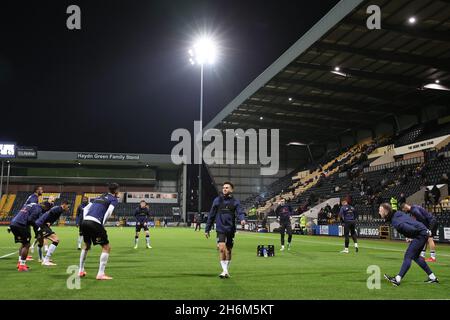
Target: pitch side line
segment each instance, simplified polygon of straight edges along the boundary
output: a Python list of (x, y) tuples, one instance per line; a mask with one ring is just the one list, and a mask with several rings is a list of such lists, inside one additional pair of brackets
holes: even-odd
[(0, 255), (0, 259), (8, 257), (12, 255), (17, 254), (17, 253), (15, 250), (14, 252), (1, 256)]
[[(342, 246), (342, 244), (320, 241), (313, 241), (309, 240), (297, 239), (293, 238), (292, 241), (308, 243), (320, 245), (319, 244), (333, 245), (336, 246)], [(376, 247), (364, 245), (360, 245), (360, 248), (364, 248), (377, 250), (381, 250), (399, 252), (404, 252), (405, 250), (381, 247)], [(249, 235), (256, 235), (257, 237), (264, 238), (272, 238), (260, 234), (254, 233), (249, 233), (245, 232), (247, 233), (239, 233), (240, 235), (244, 234)], [(450, 255), (442, 253), (438, 253), (438, 256), (450, 257)]]

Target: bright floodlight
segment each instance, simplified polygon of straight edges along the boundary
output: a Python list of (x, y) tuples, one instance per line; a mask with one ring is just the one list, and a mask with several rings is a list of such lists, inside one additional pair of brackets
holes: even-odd
[(206, 37), (202, 37), (195, 42), (193, 47), (189, 50), (190, 60), (191, 65), (196, 63), (201, 65), (206, 64), (213, 64), (217, 57), (217, 46), (211, 38)]
[(410, 17), (408, 20), (410, 24), (414, 24), (416, 22), (416, 18), (414, 17)]

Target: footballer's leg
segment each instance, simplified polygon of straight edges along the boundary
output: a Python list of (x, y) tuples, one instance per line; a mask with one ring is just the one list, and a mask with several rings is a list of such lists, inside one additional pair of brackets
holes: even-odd
[(83, 240), (83, 236), (81, 231), (80, 226), (78, 226), (79, 230), (79, 235), (77, 243), (77, 249), (80, 250), (81, 250)]
[(344, 250), (341, 251), (341, 253), (349, 253), (348, 249), (349, 243), (349, 237), (350, 229), (348, 223), (344, 223), (344, 228), (345, 244)]
[(43, 253), (44, 239), (42, 237), (38, 237), (37, 239), (38, 243), (37, 242), (38, 248), (38, 257), (39, 255), (38, 262), (42, 263), (41, 262), (43, 261)]
[(234, 234), (231, 233), (227, 235), (226, 243), (225, 244), (226, 250), (226, 254), (225, 259), (226, 269), (225, 278), (229, 278), (230, 277), (229, 273), (229, 269), (231, 261), (232, 255), (232, 250), (234, 243)]
[(86, 239), (84, 245), (84, 246), (81, 251), (80, 255), (79, 270), (79, 277), (84, 277), (86, 276), (85, 267), (85, 263), (87, 256), (89, 249), (90, 251), (91, 246), (91, 242), (89, 239), (86, 243)]
[(46, 238), (52, 242), (50, 246), (42, 263), (42, 265), (47, 266), (55, 266), (56, 264), (50, 261), (50, 257), (51, 258), (59, 243), (59, 240), (56, 234), (54, 233), (53, 233), (48, 236)]
[(222, 273), (218, 276), (221, 278), (225, 278), (225, 275), (228, 273), (226, 259), (226, 247), (225, 242), (220, 242), (218, 243), (219, 249), (219, 256), (220, 262), (222, 269)]
[(434, 241), (432, 237), (431, 236), (428, 240), (428, 244), (430, 248), (430, 258), (426, 259), (427, 262), (436, 262), (436, 246)]
[(150, 244), (150, 236), (149, 231), (147, 226), (144, 227), (144, 228), (146, 240), (146, 245), (148, 249), (151, 249), (152, 248)]
[(87, 224), (83, 221), (80, 226), (80, 232), (82, 232), (83, 236), (84, 244), (83, 248), (80, 253), (79, 266), (79, 277), (84, 277), (86, 276), (85, 267), (85, 263), (87, 256), (89, 250), (90, 250), (92, 242), (92, 233)]
[(108, 261), (111, 248), (109, 244), (109, 243), (102, 245), (102, 252), (100, 257), (100, 261), (98, 273), (96, 279), (99, 280), (109, 280), (113, 279), (113, 278), (106, 275), (105, 273), (105, 269)]
[(138, 248), (139, 236), (141, 228), (140, 229), (140, 225), (137, 221), (136, 227), (135, 238), (135, 244), (134, 249), (137, 249)]
[(96, 238), (94, 242), (94, 244), (100, 244), (102, 247), (102, 252), (100, 256), (99, 267), (99, 268), (96, 279), (99, 280), (112, 280), (113, 278), (106, 275), (105, 273), (105, 269), (108, 261), (111, 248), (108, 238), (106, 230), (102, 225), (96, 226), (99, 228), (96, 232)]
[(286, 226), (286, 230), (288, 235), (288, 249), (289, 251), (291, 247), (292, 235), (292, 227), (290, 223)]
[(356, 228), (354, 223), (352, 223), (350, 227), (351, 236), (353, 240), (355, 248), (356, 253), (357, 252), (359, 251), (357, 237), (356, 232)]
[(18, 269), (19, 272), (28, 271), (28, 268), (26, 264), (28, 253), (30, 247), (30, 243), (28, 242), (24, 243), (22, 243), (20, 250), (20, 259)]
[(49, 248), (48, 243), (48, 241), (44, 238), (43, 242), (44, 240), (44, 251), (47, 252)]
[(284, 251), (285, 247), (284, 248), (285, 240), (285, 226), (286, 225), (282, 224), (280, 226), (281, 243), (281, 247), (280, 251)]

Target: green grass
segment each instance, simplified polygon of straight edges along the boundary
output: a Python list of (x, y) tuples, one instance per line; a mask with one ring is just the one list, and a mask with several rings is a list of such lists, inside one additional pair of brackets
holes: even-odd
[[(42, 267), (35, 261), (29, 262), (31, 272), (19, 273), (16, 269), (17, 254), (0, 259), (0, 299), (450, 299), (450, 245), (438, 245), (438, 262), (429, 264), (442, 283), (438, 285), (432, 285), (422, 282), (427, 278), (424, 272), (414, 263), (400, 287), (393, 287), (382, 278), (380, 290), (369, 290), (366, 285), (368, 275), (366, 271), (369, 265), (378, 265), (383, 273), (395, 275), (400, 268), (407, 243), (360, 239), (360, 251), (357, 255), (352, 248), (349, 255), (339, 254), (343, 244), (343, 238), (303, 236), (294, 236), (293, 247), (289, 252), (279, 252), (279, 234), (261, 234), (240, 232), (236, 236), (233, 260), (230, 269), (231, 279), (219, 279), (220, 267), (214, 238), (206, 240), (202, 233), (180, 228), (151, 229), (152, 249), (145, 249), (145, 240), (141, 233), (140, 246), (138, 250), (133, 249), (134, 228), (108, 228), (112, 249), (106, 273), (115, 278), (111, 281), (96, 281), (95, 276), (97, 272), (100, 248), (96, 246), (89, 254), (86, 265), (87, 278), (81, 279), (81, 290), (69, 290), (66, 285), (68, 265), (78, 265), (79, 253), (76, 249), (77, 229), (70, 227), (60, 227), (55, 229), (61, 241), (53, 257), (57, 267)], [(3, 226), (0, 230), (0, 256), (16, 251), (18, 247)], [(257, 244), (276, 244), (276, 257), (268, 258), (255, 257)]]

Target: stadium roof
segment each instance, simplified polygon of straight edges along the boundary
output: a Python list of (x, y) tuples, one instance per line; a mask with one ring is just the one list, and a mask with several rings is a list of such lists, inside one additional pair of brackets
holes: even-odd
[[(299, 141), (306, 143), (320, 143), (333, 140), (352, 129), (361, 128), (373, 128), (378, 121), (389, 116), (410, 113), (431, 106), (445, 106), (450, 109), (450, 91), (426, 89), (424, 85), (431, 84), (435, 87), (444, 86), (450, 87), (450, 0), (342, 0), (223, 109), (205, 128), (233, 129), (240, 128), (280, 128), (280, 142)], [(381, 30), (369, 30), (365, 24), (370, 14), (366, 13), (368, 5), (378, 5), (381, 9)], [(408, 21), (412, 16), (416, 19), (415, 24)]]

